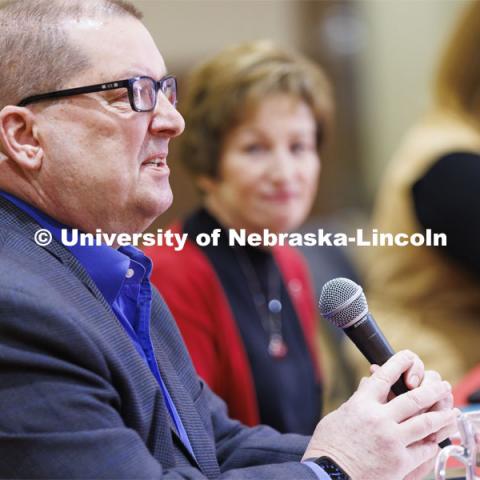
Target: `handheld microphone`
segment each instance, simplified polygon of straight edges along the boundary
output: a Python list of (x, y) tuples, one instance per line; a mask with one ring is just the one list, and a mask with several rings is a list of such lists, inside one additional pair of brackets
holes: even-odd
[[(362, 288), (354, 282), (346, 278), (336, 278), (329, 281), (323, 286), (319, 302), (319, 308), (323, 317), (344, 331), (371, 364), (383, 365), (395, 353), (369, 311), (367, 301)], [(397, 396), (409, 390), (402, 377), (390, 388)], [(450, 440), (446, 439), (438, 445), (442, 448), (451, 444)]]

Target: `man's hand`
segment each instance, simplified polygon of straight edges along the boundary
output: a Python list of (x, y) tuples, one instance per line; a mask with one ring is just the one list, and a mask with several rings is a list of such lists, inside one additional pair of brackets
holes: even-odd
[[(422, 363), (416, 355), (408, 351), (403, 351), (396, 354), (381, 367), (377, 367), (371, 376), (363, 379), (354, 395), (337, 410), (329, 414), (319, 422), (303, 458), (307, 459), (328, 456), (338, 463), (354, 480), (420, 480), (432, 467), (434, 458), (438, 452), (438, 442), (444, 440), (454, 428), (456, 413), (452, 408), (451, 386), (435, 372), (424, 372)], [(413, 387), (416, 378), (418, 387), (389, 401), (391, 387), (405, 372), (407, 385)]]

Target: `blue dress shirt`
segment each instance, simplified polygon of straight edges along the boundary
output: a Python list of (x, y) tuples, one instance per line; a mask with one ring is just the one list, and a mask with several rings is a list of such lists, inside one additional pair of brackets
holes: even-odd
[[(106, 245), (94, 246), (85, 246), (75, 245), (66, 247), (76, 258), (88, 273), (107, 302), (131, 339), (139, 355), (145, 360), (160, 386), (164, 397), (165, 403), (178, 434), (184, 445), (195, 458), (190, 442), (177, 410), (162, 378), (155, 357), (150, 335), (150, 313), (152, 297), (150, 278), (152, 266), (151, 260), (138, 249), (132, 246), (121, 247), (117, 250)], [(49, 230), (54, 238), (61, 243), (61, 230), (70, 228), (61, 224), (37, 209), (8, 193), (0, 191), (1, 195), (33, 218), (43, 228)]]

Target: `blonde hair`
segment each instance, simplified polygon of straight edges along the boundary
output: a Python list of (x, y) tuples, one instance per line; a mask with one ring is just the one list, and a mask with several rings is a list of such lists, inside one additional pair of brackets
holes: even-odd
[(130, 16), (141, 20), (142, 14), (130, 3), (122, 0), (17, 0), (3, 3), (0, 8), (0, 109), (7, 105), (14, 105), (27, 96), (59, 89), (76, 74), (85, 70), (90, 66), (89, 59), (70, 40), (64, 26), (67, 19), (104, 18), (111, 16)]
[(185, 98), (180, 104), (180, 110), (186, 121), (186, 130), (179, 140), (180, 156), (183, 163), (194, 176), (205, 175), (213, 178), (217, 175), (219, 159), (222, 143), (227, 133), (233, 128), (268, 95), (274, 93), (287, 93), (299, 98), (310, 107), (317, 124), (317, 149), (321, 147), (330, 124), (333, 111), (333, 102), (329, 82), (320, 67), (297, 53), (281, 49), (269, 41), (255, 41), (241, 44), (225, 49), (210, 60), (194, 69), (189, 78), (189, 87)]
[(453, 32), (441, 59), (434, 84), (434, 98), (437, 105), (471, 116), (477, 116), (480, 88), (480, 56), (479, 52), (480, 40), (480, 1), (473, 1), (462, 14)]

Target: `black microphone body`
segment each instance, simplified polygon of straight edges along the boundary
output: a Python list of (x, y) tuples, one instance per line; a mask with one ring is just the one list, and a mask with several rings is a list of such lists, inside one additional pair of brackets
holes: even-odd
[[(375, 320), (371, 314), (367, 313), (364, 317), (359, 320), (355, 324), (343, 329), (343, 330), (371, 364), (383, 365), (388, 359), (394, 355), (394, 351), (378, 326)], [(405, 393), (409, 390), (402, 377), (392, 386), (392, 391), (397, 395)]]
[[(319, 303), (322, 316), (344, 331), (371, 364), (383, 365), (395, 352), (383, 334), (375, 320), (368, 310), (368, 306), (365, 296), (361, 287), (351, 280), (343, 278), (336, 278), (326, 283), (323, 288)], [(406, 385), (402, 376), (391, 388), (392, 392), (398, 396), (410, 390)], [(451, 445), (451, 441), (447, 439), (439, 443), (440, 448)]]

